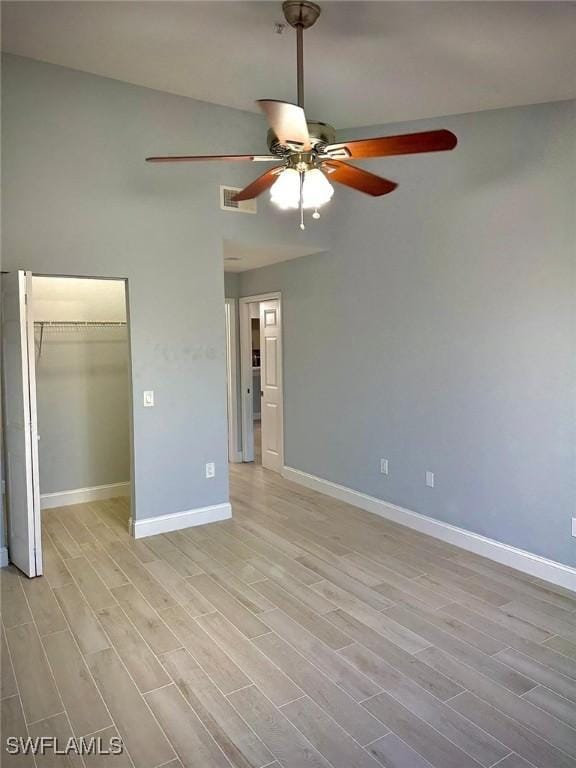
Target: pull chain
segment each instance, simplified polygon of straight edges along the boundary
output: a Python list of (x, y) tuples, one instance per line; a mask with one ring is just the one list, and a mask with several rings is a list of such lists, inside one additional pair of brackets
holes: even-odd
[(300, 171), (300, 229), (305, 230), (304, 218), (303, 195), (304, 171)]

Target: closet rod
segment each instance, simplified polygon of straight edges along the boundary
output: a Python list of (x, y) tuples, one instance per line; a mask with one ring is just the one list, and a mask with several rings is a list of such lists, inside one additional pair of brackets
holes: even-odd
[(35, 321), (33, 325), (43, 327), (45, 326), (50, 327), (119, 327), (126, 326), (126, 321)]

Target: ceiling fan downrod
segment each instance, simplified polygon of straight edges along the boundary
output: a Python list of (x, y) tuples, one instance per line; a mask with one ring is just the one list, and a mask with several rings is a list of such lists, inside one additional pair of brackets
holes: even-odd
[(315, 3), (308, 0), (286, 0), (283, 4), (283, 10), (286, 21), (296, 29), (297, 37), (297, 105), (304, 108), (304, 70), (303, 47), (303, 32), (314, 24), (317, 20), (321, 12), (320, 6)]

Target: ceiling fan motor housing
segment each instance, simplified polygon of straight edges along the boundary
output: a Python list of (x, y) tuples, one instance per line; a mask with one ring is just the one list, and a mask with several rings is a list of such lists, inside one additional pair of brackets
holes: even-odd
[[(330, 125), (322, 122), (312, 121), (307, 121), (308, 129), (312, 146), (316, 153), (321, 153), (327, 145), (335, 143), (336, 139), (336, 130)], [(267, 143), (270, 150), (274, 154), (282, 156), (289, 150), (299, 149), (297, 147), (281, 145), (273, 130), (269, 129), (267, 136)]]
[(301, 26), (303, 29), (307, 29), (313, 25), (317, 20), (321, 12), (320, 6), (315, 3), (308, 0), (286, 0), (283, 4), (283, 11), (286, 21), (293, 27)]

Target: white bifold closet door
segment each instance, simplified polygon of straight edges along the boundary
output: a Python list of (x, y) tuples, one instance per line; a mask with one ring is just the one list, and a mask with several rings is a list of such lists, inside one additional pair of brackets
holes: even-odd
[(262, 466), (280, 473), (283, 463), (283, 413), (281, 327), (280, 304), (279, 298), (260, 302), (261, 374), (261, 416)]
[(3, 399), (5, 434), (7, 507), (8, 515), (8, 545), (10, 561), (29, 577), (40, 576), (42, 571), (41, 530), (38, 462), (34, 327), (31, 303), (32, 273), (19, 271), (2, 275), (2, 305)]

